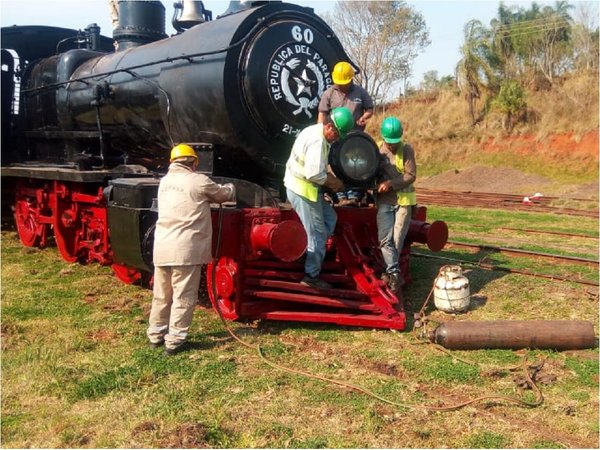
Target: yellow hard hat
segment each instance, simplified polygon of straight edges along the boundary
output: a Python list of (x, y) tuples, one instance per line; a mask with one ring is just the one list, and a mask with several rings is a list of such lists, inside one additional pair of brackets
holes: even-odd
[(170, 157), (170, 162), (172, 162), (176, 159), (182, 157), (192, 157), (198, 159), (197, 155), (193, 148), (188, 145), (184, 144), (178, 144), (171, 150)]
[(355, 73), (353, 67), (347, 62), (343, 61), (339, 62), (334, 66), (332, 74), (333, 82), (339, 85), (345, 85), (349, 84), (352, 80)]

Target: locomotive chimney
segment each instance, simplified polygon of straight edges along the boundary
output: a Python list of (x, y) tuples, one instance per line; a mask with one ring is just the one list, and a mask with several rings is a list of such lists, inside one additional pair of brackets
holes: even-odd
[(116, 49), (119, 51), (153, 42), (167, 37), (165, 30), (165, 9), (160, 1), (132, 0), (118, 0), (118, 25), (113, 31), (113, 38), (116, 42)]

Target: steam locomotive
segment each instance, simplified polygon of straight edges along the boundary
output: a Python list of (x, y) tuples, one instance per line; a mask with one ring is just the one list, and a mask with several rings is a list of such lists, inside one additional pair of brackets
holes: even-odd
[[(213, 209), (213, 263), (206, 269), (209, 298), (227, 319), (261, 319), (292, 320), (403, 329), (406, 321), (401, 294), (389, 290), (377, 277), (383, 266), (377, 240), (375, 207), (337, 207), (338, 225), (329, 245), (322, 278), (336, 285), (335, 290), (318, 290), (300, 285), (307, 237), (296, 215), (283, 201), (282, 179), (293, 140), (302, 128), (316, 121), (318, 100), (332, 82), (331, 69), (339, 60), (350, 60), (332, 29), (309, 8), (280, 2), (231, 2), (228, 10), (214, 20), (200, 1), (177, 2), (173, 24), (178, 33), (168, 38), (165, 32), (165, 9), (159, 1), (118, 0), (118, 22), (111, 39), (103, 36), (95, 23), (81, 31), (46, 26), (17, 26), (2, 28), (2, 201), (10, 201), (20, 241), (26, 246), (44, 247), (54, 241), (65, 261), (110, 265), (116, 276), (127, 283), (151, 283), (153, 232), (157, 217), (156, 194), (160, 176), (166, 172), (170, 147), (185, 142), (199, 151), (201, 170), (220, 182), (235, 182), (238, 193), (237, 204)], [(378, 149), (367, 133), (353, 132), (331, 149), (331, 166), (348, 187), (363, 189), (371, 188), (377, 169)], [(405, 281), (411, 282), (408, 264), (411, 242), (426, 243), (433, 251), (443, 248), (448, 234), (444, 222), (426, 223), (426, 208), (418, 207), (401, 258)]]

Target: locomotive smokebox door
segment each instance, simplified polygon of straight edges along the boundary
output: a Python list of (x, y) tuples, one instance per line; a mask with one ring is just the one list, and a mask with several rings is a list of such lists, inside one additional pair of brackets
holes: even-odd
[[(258, 159), (274, 161), (274, 167), (283, 168), (294, 140), (301, 130), (317, 120), (319, 101), (325, 90), (333, 83), (331, 73), (334, 65), (341, 60), (349, 59), (330, 27), (308, 8), (284, 3), (269, 2), (251, 12), (237, 13), (249, 15), (233, 37), (232, 42), (248, 38), (241, 48), (239, 59), (228, 58), (225, 69), (226, 83), (237, 88), (224, 92), (228, 106), (236, 105), (242, 98), (242, 108), (235, 110), (228, 108), (234, 123), (248, 123), (252, 125), (243, 131), (247, 140), (268, 143), (262, 146)], [(253, 33), (246, 27), (256, 25), (255, 20), (259, 20), (262, 26)]]
[[(338, 57), (323, 30), (308, 22), (304, 24), (281, 18), (257, 34), (250, 45), (244, 59), (246, 72), (243, 88), (248, 107), (252, 111), (271, 112), (255, 118), (257, 126), (270, 136), (285, 135), (295, 138), (301, 129), (316, 122), (318, 102), (326, 89), (332, 84), (331, 71)], [(256, 63), (268, 60), (268, 65)]]

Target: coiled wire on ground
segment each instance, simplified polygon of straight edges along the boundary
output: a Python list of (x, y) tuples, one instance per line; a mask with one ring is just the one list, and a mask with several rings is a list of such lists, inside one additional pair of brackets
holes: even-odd
[[(543, 403), (543, 395), (530, 376), (527, 354), (523, 357), (522, 366), (526, 382), (534, 392), (536, 397), (535, 401), (530, 402), (514, 397), (494, 395), (482, 396), (452, 405), (442, 406), (434, 406), (422, 404), (412, 404), (396, 402), (383, 397), (368, 389), (358, 385), (336, 380), (319, 375), (288, 367), (278, 364), (266, 358), (260, 345), (251, 344), (238, 337), (228, 324), (222, 314), (217, 296), (216, 283), (216, 268), (219, 257), (223, 214), (223, 208), (220, 204), (219, 209), (216, 251), (212, 266), (212, 292), (215, 308), (224, 327), (234, 340), (248, 349), (255, 350), (263, 362), (269, 366), (282, 371), (318, 380), (350, 389), (364, 394), (391, 405), (407, 409), (423, 409), (431, 411), (454, 411), (478, 402), (494, 400), (501, 400), (526, 407), (537, 407)], [(422, 314), (433, 292), (433, 287), (420, 310)], [(447, 350), (443, 349), (446, 353), (451, 354)]]

